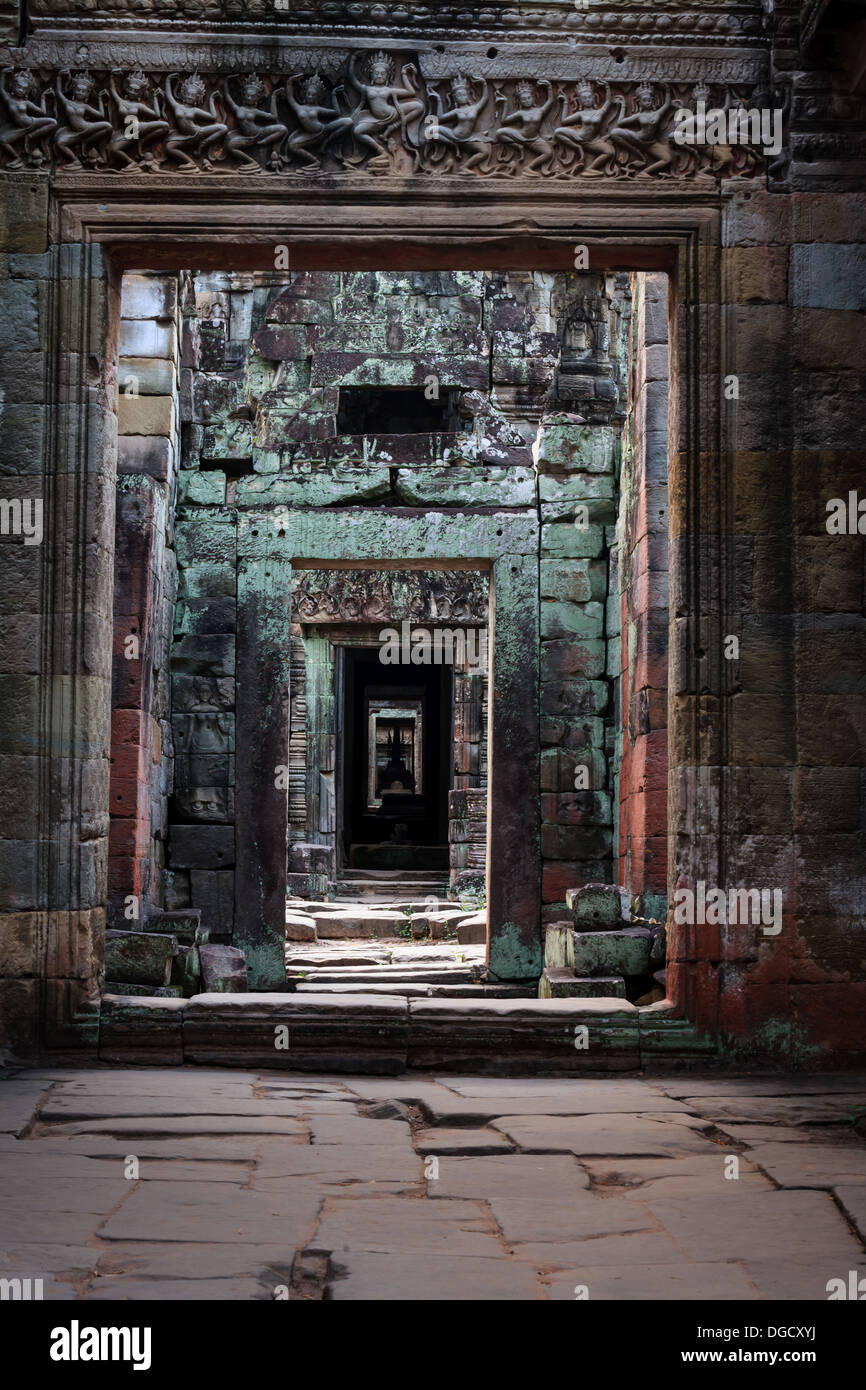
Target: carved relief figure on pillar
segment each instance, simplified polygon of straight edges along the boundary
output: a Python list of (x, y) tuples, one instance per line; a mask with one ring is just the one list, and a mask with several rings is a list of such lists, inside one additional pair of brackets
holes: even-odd
[[(511, 150), (515, 149), (525, 156), (527, 150), (536, 156), (527, 165), (528, 172), (550, 173), (556, 157), (555, 145), (540, 133), (544, 120), (555, 101), (552, 85), (546, 78), (539, 84), (546, 92), (546, 99), (540, 105), (535, 94), (535, 84), (529, 81), (518, 81), (516, 88), (516, 107), (510, 112), (504, 112), (494, 136), (497, 141)], [(506, 104), (503, 95), (498, 92), (498, 103)]]
[(314, 72), (304, 83), (302, 101), (297, 98), (295, 85), (300, 79), (300, 74), (294, 74), (286, 80), (284, 89), (286, 100), (300, 128), (292, 131), (288, 138), (288, 147), (292, 154), (305, 161), (304, 168), (321, 169), (321, 160), (311, 149), (321, 143), (323, 148), (353, 126), (353, 117), (341, 112), (338, 102), (343, 87), (340, 83), (333, 88), (330, 105), (324, 104), (328, 94), (326, 85), (320, 76)]
[(620, 113), (614, 119), (615, 123), (622, 118), (625, 110), (625, 100), (623, 96), (612, 97), (610, 83), (605, 83), (605, 95), (601, 106), (597, 106), (593, 85), (587, 81), (580, 81), (575, 88), (581, 106), (569, 115), (569, 96), (561, 86), (559, 92), (562, 108), (561, 124), (554, 132), (553, 139), (575, 150), (575, 157), (568, 167), (571, 172), (578, 168), (582, 174), (593, 176), (610, 175), (616, 171), (617, 151), (611, 141), (602, 135), (609, 113), (617, 105)]
[(0, 69), (0, 93), (3, 97), (10, 117), (10, 124), (0, 126), (0, 149), (10, 156), (9, 169), (17, 169), (24, 167), (23, 154), (37, 165), (43, 162), (42, 150), (32, 148), (33, 143), (55, 132), (58, 124), (46, 111), (43, 97), (41, 102), (30, 100), (35, 86), (32, 74), (26, 70), (16, 70), (10, 75)]
[(209, 96), (207, 109), (203, 105), (206, 95), (206, 84), (196, 72), (182, 79), (179, 89), (180, 101), (175, 97), (171, 85), (177, 74), (168, 75), (165, 80), (165, 94), (175, 118), (177, 129), (169, 135), (165, 142), (166, 156), (179, 162), (183, 170), (196, 170), (197, 166), (187, 151), (191, 149), (200, 156), (202, 170), (211, 171), (213, 167), (210, 156), (216, 146), (223, 142), (228, 133), (228, 127), (220, 121), (213, 93)]
[[(159, 162), (153, 150), (154, 145), (169, 133), (170, 128), (159, 107), (157, 92), (151, 96), (152, 105), (148, 105), (147, 98), (150, 94), (150, 85), (145, 75), (139, 70), (124, 75), (116, 70), (109, 76), (109, 90), (123, 125), (122, 130), (114, 134), (109, 146), (109, 153), (122, 159), (127, 167), (137, 163), (127, 151), (137, 144), (142, 168), (157, 170)], [(123, 93), (118, 93), (117, 82), (122, 79)]]
[(646, 175), (672, 172), (677, 152), (662, 132), (666, 119), (673, 109), (674, 103), (668, 88), (663, 103), (657, 107), (653, 107), (654, 95), (650, 84), (640, 84), (636, 94), (636, 109), (631, 115), (620, 118), (609, 133), (609, 138), (618, 151), (624, 154), (630, 171)]
[[(67, 69), (57, 74), (55, 89), (68, 123), (57, 131), (55, 140), (58, 151), (62, 155), (67, 168), (82, 168), (82, 162), (104, 164), (106, 157), (104, 146), (113, 133), (103, 105), (104, 94), (99, 92), (97, 107), (87, 101), (95, 82), (88, 71), (71, 74)], [(68, 79), (71, 92), (71, 97), (63, 88)], [(73, 150), (76, 145), (82, 158), (78, 157)]]
[[(428, 84), (427, 92), (435, 108), (435, 114), (426, 118), (424, 125), (432, 151), (432, 160), (437, 168), (450, 170), (456, 166), (468, 171), (492, 153), (492, 140), (490, 134), (477, 130), (481, 114), (489, 99), (489, 88), (486, 79), (480, 82), (480, 96), (473, 98), (469, 78), (458, 74), (450, 83), (450, 93), (453, 105), (444, 110), (441, 94), (435, 85)], [(464, 164), (464, 157), (467, 153), (471, 157)]]
[[(413, 168), (417, 168), (419, 155), (418, 123), (425, 111), (425, 104), (409, 76), (418, 74), (414, 64), (405, 64), (401, 70), (402, 86), (393, 82), (394, 60), (380, 51), (374, 54), (369, 63), (369, 81), (363, 81), (358, 74), (358, 54), (353, 54), (348, 63), (347, 82), (362, 99), (352, 112), (352, 138), (359, 144), (375, 152), (376, 157), (367, 164), (372, 171), (387, 171), (390, 166), (389, 154), (394, 152), (394, 131), (399, 124), (404, 148), (412, 155)], [(351, 164), (360, 164), (364, 150), (356, 157), (347, 157), (344, 162)]]
[(269, 151), (268, 165), (279, 171), (284, 163), (279, 149), (288, 135), (287, 127), (278, 119), (276, 88), (271, 92), (269, 106), (261, 109), (268, 95), (264, 82), (255, 74), (243, 76), (240, 80), (241, 102), (236, 101), (231, 89), (231, 78), (226, 78), (223, 84), (223, 93), (236, 121), (236, 127), (229, 131), (225, 140), (225, 152), (241, 160), (240, 172), (261, 172), (261, 166), (246, 150), (260, 148)]

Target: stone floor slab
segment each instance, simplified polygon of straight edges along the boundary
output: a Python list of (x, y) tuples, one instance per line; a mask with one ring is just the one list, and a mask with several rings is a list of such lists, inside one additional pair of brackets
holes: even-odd
[(379, 1198), (329, 1198), (313, 1243), (313, 1248), (337, 1253), (348, 1250), (377, 1251), (384, 1254), (440, 1254), (455, 1259), (467, 1256), (485, 1256), (495, 1259), (505, 1253), (484, 1203), (460, 1199), (434, 1203), (407, 1197), (387, 1197)]
[(502, 1134), (492, 1129), (480, 1128), (454, 1128), (443, 1127), (419, 1130), (415, 1137), (415, 1145), (418, 1152), (425, 1155), (495, 1154), (513, 1150), (513, 1144)]
[(647, 1208), (690, 1258), (697, 1260), (757, 1260), (820, 1257), (831, 1257), (844, 1263), (846, 1268), (863, 1253), (829, 1194), (815, 1191), (776, 1191), (759, 1193), (743, 1190), (734, 1201), (721, 1203), (713, 1197), (646, 1199)]
[(632, 1265), (585, 1267), (572, 1274), (563, 1272), (547, 1279), (550, 1299), (556, 1301), (575, 1301), (578, 1287), (587, 1289), (590, 1301), (609, 1300), (623, 1301), (636, 1300), (704, 1302), (726, 1301), (755, 1298), (755, 1289), (741, 1265), (730, 1263), (689, 1263), (678, 1265), (654, 1265), (641, 1268)]
[(259, 1192), (239, 1185), (233, 1190), (227, 1184), (217, 1184), (196, 1190), (184, 1182), (156, 1181), (139, 1184), (124, 1203), (99, 1229), (100, 1239), (115, 1241), (152, 1241), (156, 1231), (163, 1241), (218, 1243), (252, 1242), (289, 1249), (299, 1246), (311, 1232), (321, 1203), (321, 1197), (314, 1181), (297, 1179), (283, 1193)]
[(506, 1198), (530, 1200), (555, 1190), (564, 1202), (573, 1194), (589, 1188), (589, 1179), (572, 1155), (561, 1154), (553, 1155), (510, 1154), (470, 1157), (444, 1157), (439, 1161), (436, 1177), (427, 1177), (426, 1189), (428, 1198), (456, 1197), (486, 1199), (496, 1196)]
[(822, 1144), (766, 1143), (757, 1145), (748, 1151), (748, 1158), (770, 1176), (775, 1183), (786, 1188), (814, 1187), (819, 1188), (830, 1188), (840, 1183), (851, 1186), (866, 1186), (866, 1143), (832, 1145)]
[(329, 1283), (329, 1298), (335, 1301), (368, 1301), (387, 1302), (408, 1301), (489, 1302), (542, 1300), (546, 1297), (540, 1282), (528, 1264), (503, 1257), (481, 1258), (474, 1256), (456, 1258), (446, 1255), (425, 1253), (422, 1261), (413, 1254), (387, 1254), (352, 1250), (341, 1252), (332, 1259), (334, 1273)]
[(715, 1145), (701, 1133), (702, 1123), (684, 1114), (664, 1114), (660, 1113), (648, 1117), (618, 1114), (571, 1117), (549, 1116), (509, 1116), (493, 1122), (493, 1127), (502, 1130), (524, 1151), (535, 1152), (569, 1151), (579, 1156), (617, 1155), (676, 1156), (683, 1154), (713, 1152)]
[(521, 1199), (490, 1197), (489, 1206), (508, 1245), (570, 1240), (582, 1240), (594, 1236), (606, 1236), (622, 1232), (651, 1230), (657, 1226), (656, 1220), (637, 1204), (606, 1200), (588, 1191), (569, 1194), (568, 1198), (553, 1194), (540, 1197)]

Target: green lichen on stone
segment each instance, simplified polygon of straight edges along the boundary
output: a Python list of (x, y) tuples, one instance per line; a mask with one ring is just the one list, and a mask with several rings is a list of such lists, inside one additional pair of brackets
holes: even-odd
[(540, 976), (543, 966), (543, 950), (540, 938), (529, 944), (525, 941), (517, 924), (509, 921), (491, 931), (489, 959), (489, 968), (491, 975), (500, 980), (522, 980)]

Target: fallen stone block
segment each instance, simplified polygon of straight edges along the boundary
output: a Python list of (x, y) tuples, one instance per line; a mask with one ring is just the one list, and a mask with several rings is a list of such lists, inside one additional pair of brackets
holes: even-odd
[(313, 942), (317, 941), (317, 934), (315, 921), (313, 917), (303, 913), (291, 911), (286, 912), (286, 938), (292, 941)]
[(620, 886), (601, 883), (589, 883), (580, 888), (568, 890), (566, 896), (567, 906), (573, 911), (575, 929), (579, 931), (601, 931), (618, 929), (629, 923), (628, 903), (626, 890)]
[(404, 913), (386, 911), (375, 913), (360, 911), (343, 912), (319, 911), (313, 914), (318, 939), (387, 938), (397, 936), (397, 926), (407, 926), (407, 917)]
[(547, 925), (545, 932), (545, 948), (544, 961), (546, 967), (573, 970), (575, 961), (574, 928), (570, 922), (557, 922)]
[(106, 996), (130, 997), (183, 998), (183, 990), (179, 985), (175, 984), (164, 986), (153, 986), (127, 983), (119, 981), (105, 980), (104, 992)]
[(645, 928), (627, 928), (622, 930), (591, 932), (573, 932), (573, 969), (578, 976), (640, 976), (648, 973), (651, 941), (651, 934)]
[(177, 955), (173, 963), (171, 979), (174, 986), (179, 986), (181, 994), (188, 998), (201, 991), (201, 966), (198, 946), (192, 945), (179, 945)]
[(539, 983), (539, 999), (574, 998), (626, 998), (625, 980), (620, 976), (603, 976), (591, 977), (581, 976), (570, 970), (545, 968)]
[(237, 948), (207, 944), (199, 949), (201, 965), (202, 982), (207, 993), (239, 993), (247, 991), (247, 969), (243, 952)]
[(146, 932), (126, 932), (118, 930), (108, 930), (105, 934), (105, 971), (108, 978), (134, 984), (165, 986), (169, 984), (172, 961), (177, 952), (177, 939), (175, 935)]
[(459, 923), (457, 929), (457, 937), (460, 944), (485, 944), (487, 939), (487, 914), (485, 910), (463, 918)]
[(208, 941), (210, 928), (201, 926), (201, 908), (192, 908), (151, 912), (146, 921), (147, 931), (174, 935), (179, 943), (186, 945), (199, 945)]

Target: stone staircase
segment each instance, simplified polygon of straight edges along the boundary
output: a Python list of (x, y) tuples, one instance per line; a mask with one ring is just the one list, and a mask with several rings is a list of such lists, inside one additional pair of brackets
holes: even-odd
[(318, 943), (316, 947), (289, 943), (286, 956), (288, 988), (296, 993), (326, 995), (384, 995), (408, 998), (533, 998), (531, 990), (521, 986), (486, 983), (485, 946), (461, 946), (457, 944), (419, 943), (415, 945), (369, 943), (355, 949), (334, 941)]
[(334, 902), (367, 902), (381, 905), (412, 902), (421, 903), (430, 898), (437, 898), (443, 907), (447, 902), (449, 886), (448, 874), (431, 870), (374, 870), (350, 869), (334, 883)]

